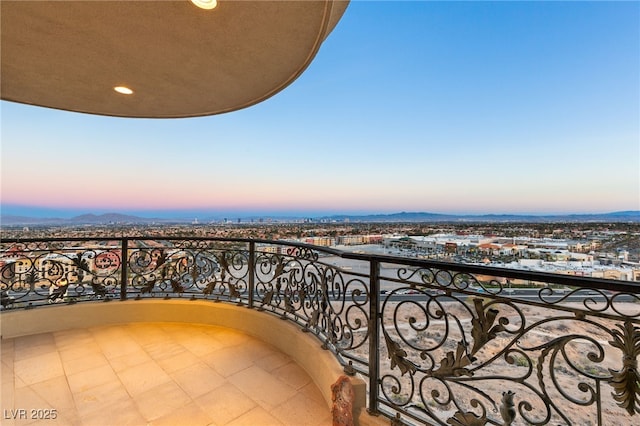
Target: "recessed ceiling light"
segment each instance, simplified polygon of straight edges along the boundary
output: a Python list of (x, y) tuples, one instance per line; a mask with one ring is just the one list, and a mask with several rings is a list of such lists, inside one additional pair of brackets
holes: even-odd
[(133, 93), (133, 89), (132, 91), (130, 88), (123, 86), (118, 86), (114, 87), (114, 90), (119, 93), (129, 95)]
[(217, 0), (191, 0), (192, 3), (198, 7), (204, 9), (209, 10), (214, 9), (217, 5)]

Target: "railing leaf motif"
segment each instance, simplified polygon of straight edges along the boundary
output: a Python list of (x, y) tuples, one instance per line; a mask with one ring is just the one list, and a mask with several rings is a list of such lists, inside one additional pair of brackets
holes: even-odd
[(468, 355), (466, 346), (461, 340), (457, 345), (455, 353), (452, 351), (447, 352), (446, 357), (442, 359), (438, 368), (432, 372), (432, 376), (440, 378), (468, 376), (473, 376), (473, 372), (466, 368), (465, 367), (471, 364), (476, 359), (473, 357)]
[(274, 291), (273, 290), (269, 290), (265, 292), (263, 299), (261, 303), (261, 306), (268, 305), (270, 305), (272, 301), (274, 295)]
[(185, 290), (181, 283), (174, 279), (172, 279), (170, 280), (172, 291), (179, 294), (185, 293), (184, 292)]
[(196, 265), (193, 265), (190, 269), (190, 276), (193, 284), (194, 282), (194, 285), (197, 281), (200, 275), (200, 272)]
[(220, 267), (222, 270), (223, 275), (225, 271), (229, 271), (229, 262), (226, 251), (225, 253), (224, 251), (219, 257), (218, 259), (220, 266)]
[(107, 291), (105, 286), (99, 283), (93, 283), (92, 281), (91, 286), (93, 291), (95, 295), (101, 297), (105, 297)]
[(158, 255), (155, 261), (156, 265), (157, 269), (158, 268), (163, 265), (164, 265), (167, 260), (167, 256), (165, 252), (163, 251), (161, 251)]
[(34, 291), (35, 290), (35, 286), (38, 281), (38, 275), (36, 270), (35, 269), (31, 269), (26, 275), (25, 277), (25, 281), (30, 291)]
[(465, 412), (459, 411), (454, 414), (454, 416), (448, 419), (447, 423), (453, 426), (483, 426), (488, 423), (486, 417), (480, 417), (472, 412)]
[(277, 258), (278, 264), (277, 262), (276, 268), (274, 272), (274, 277), (272, 278), (276, 278), (283, 274), (286, 265), (285, 264), (280, 257)]
[(72, 258), (71, 259), (73, 263), (79, 270), (83, 271), (90, 272), (90, 269), (87, 261), (83, 258), (81, 254), (77, 256)]
[(383, 332), (387, 348), (388, 353), (388, 357), (391, 361), (391, 369), (398, 367), (403, 375), (408, 372), (411, 375), (415, 374), (417, 369), (417, 365), (411, 361), (406, 358), (408, 354), (405, 350), (401, 348), (399, 344), (391, 339), (387, 332)]
[(229, 298), (240, 298), (240, 294), (238, 290), (236, 285), (232, 283), (229, 283)]
[(508, 319), (504, 318), (501, 319), (501, 324), (493, 326), (494, 322), (497, 317), (499, 310), (492, 308), (485, 310), (484, 308), (482, 299), (476, 298), (473, 300), (475, 309), (477, 313), (477, 317), (472, 318), (472, 329), (471, 334), (474, 340), (474, 343), (470, 354), (475, 354), (488, 342), (496, 338), (497, 333), (505, 330), (503, 323), (508, 325)]
[(293, 304), (292, 299), (289, 295), (285, 295), (284, 297), (285, 309), (287, 312), (291, 313), (295, 311), (294, 305)]
[(319, 322), (320, 312), (318, 309), (315, 309), (312, 313), (309, 319), (308, 323), (308, 327), (313, 328), (313, 327), (317, 327)]
[(640, 354), (640, 327), (634, 326), (631, 322), (627, 321), (624, 325), (616, 324), (621, 331), (614, 329), (610, 331), (614, 339), (609, 342), (610, 345), (619, 349), (623, 352), (623, 367), (619, 371), (608, 369), (612, 376), (610, 383), (614, 390), (612, 394), (620, 407), (625, 409), (631, 415), (640, 412), (640, 374), (638, 370), (638, 357)]
[(141, 293), (151, 293), (157, 281), (157, 279), (153, 278), (154, 279), (150, 279), (140, 290)]
[(203, 292), (204, 295), (210, 295), (212, 294), (214, 290), (216, 285), (216, 281), (214, 280), (212, 280), (206, 285), (202, 292)]

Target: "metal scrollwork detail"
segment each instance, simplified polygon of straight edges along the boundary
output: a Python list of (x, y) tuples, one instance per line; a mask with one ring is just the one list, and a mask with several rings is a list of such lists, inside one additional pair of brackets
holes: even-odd
[(164, 295), (164, 298), (191, 296), (191, 300), (204, 299), (235, 301), (239, 304), (241, 299), (248, 291), (248, 255), (245, 250), (230, 248), (216, 248), (209, 243), (201, 241), (163, 241), (164, 245), (151, 248), (144, 244), (130, 250), (128, 265), (131, 276), (131, 288), (128, 293), (136, 295), (136, 299)]
[(81, 301), (106, 301), (113, 298), (119, 283), (118, 276), (121, 265), (119, 250), (115, 247), (109, 247), (104, 243), (100, 245), (89, 244), (85, 245), (71, 242), (58, 241), (54, 242), (33, 242), (4, 245), (0, 259), (0, 289), (2, 293), (2, 309), (10, 309), (22, 307), (29, 308), (47, 304), (74, 303)]
[[(513, 424), (518, 420), (528, 424), (573, 424), (576, 413), (589, 407), (591, 415), (602, 426), (604, 417), (618, 419), (621, 414), (613, 412), (613, 399), (606, 400), (602, 387), (606, 382), (614, 389), (613, 398), (628, 414), (637, 413), (640, 400), (640, 382), (637, 360), (640, 349), (640, 328), (634, 319), (614, 328), (611, 323), (617, 313), (602, 291), (590, 296), (598, 305), (580, 302), (571, 304), (558, 302), (563, 296), (550, 291), (539, 291), (532, 302), (519, 300), (510, 293), (501, 296), (503, 280), (487, 276), (472, 280), (470, 274), (445, 273), (436, 269), (402, 271), (404, 287), (392, 291), (382, 302), (381, 340), (386, 344), (386, 353), (380, 355), (382, 369), (380, 388), (391, 408), (405, 414), (455, 425)], [(617, 370), (611, 369), (610, 347), (623, 351), (623, 367)], [(444, 292), (433, 292), (435, 287), (449, 289)], [(503, 393), (505, 383), (514, 389)], [(490, 290), (478, 291), (478, 286), (487, 286)], [(620, 306), (633, 313), (633, 306)], [(549, 300), (540, 303), (540, 294)], [(427, 287), (422, 287), (417, 280), (422, 280)], [(602, 310), (603, 302), (609, 310)]]
[(50, 304), (150, 298), (185, 298), (234, 303), (286, 319), (317, 338), (341, 361), (347, 373), (370, 378), (369, 396), (375, 398), (372, 411), (386, 416), (399, 424), (405, 422), (447, 424), (452, 426), (529, 424), (533, 425), (558, 424), (625, 424), (640, 411), (640, 291), (634, 283), (618, 284), (601, 280), (510, 270), (500, 276), (500, 269), (475, 266), (354, 254), (336, 257), (336, 250), (294, 243), (196, 238), (142, 238), (1, 242), (0, 271), (1, 310), (29, 309)]
[(608, 369), (612, 376), (609, 383), (614, 388), (613, 397), (620, 407), (625, 409), (631, 415), (640, 412), (640, 374), (638, 370), (638, 358), (640, 355), (640, 328), (627, 321), (624, 325), (615, 324), (620, 330), (614, 329), (610, 331), (614, 339), (608, 343), (612, 346), (619, 349), (623, 352), (623, 365), (621, 370)]
[(364, 359), (353, 351), (364, 346), (368, 336), (368, 292), (366, 284), (361, 278), (355, 277), (335, 266), (326, 264), (320, 261), (317, 252), (308, 248), (290, 247), (276, 252), (267, 252), (257, 251), (255, 259), (255, 286), (256, 304), (259, 310), (271, 312), (299, 324), (304, 332), (313, 333), (323, 341), (322, 347), (361, 365)]

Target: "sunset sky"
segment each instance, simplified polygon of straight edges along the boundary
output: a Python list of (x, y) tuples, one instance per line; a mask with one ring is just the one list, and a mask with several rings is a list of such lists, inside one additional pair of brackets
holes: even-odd
[(1, 214), (63, 217), (83, 213), (117, 212), (151, 216), (306, 215), (416, 211), (443, 213), (593, 213), (640, 209), (640, 2), (399, 2), (353, 1), (307, 70), (290, 86), (264, 102), (241, 111), (203, 118), (157, 120), (102, 117), (47, 109), (6, 102), (1, 102)]

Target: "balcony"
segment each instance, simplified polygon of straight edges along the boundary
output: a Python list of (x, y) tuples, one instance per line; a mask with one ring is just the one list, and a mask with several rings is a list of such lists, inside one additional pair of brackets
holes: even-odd
[(3, 377), (2, 403), (3, 425), (17, 425), (46, 423), (65, 425), (301, 425), (331, 426), (330, 411), (317, 387), (306, 372), (287, 355), (258, 339), (228, 328), (195, 324), (130, 322), (126, 324), (71, 329), (4, 340), (2, 345)]
[[(162, 423), (177, 419), (203, 415), (202, 424), (240, 424), (250, 410), (228, 419), (197, 399), (214, 391), (222, 378), (233, 385), (229, 395), (220, 387), (211, 402), (229, 401), (226, 408), (243, 399), (230, 394), (247, 396), (259, 414), (285, 424), (330, 424), (332, 401), (331, 385), (342, 375), (349, 376), (355, 391), (353, 416), (356, 424), (633, 424), (640, 409), (640, 376), (637, 369), (640, 350), (640, 286), (634, 283), (345, 252), (290, 242), (240, 239), (142, 237), (102, 239), (3, 240), (2, 245), (2, 319), (3, 351), (46, 358), (57, 351), (63, 364), (72, 339), (95, 341), (96, 354), (77, 354), (77, 361), (63, 365), (70, 388), (74, 382), (73, 365), (91, 364), (87, 357), (108, 358), (111, 371), (104, 374), (118, 378), (132, 399), (120, 406), (84, 401), (73, 393), (79, 423), (90, 424), (81, 414), (93, 403), (123, 415), (134, 412), (130, 425), (152, 420)], [(12, 374), (30, 377), (50, 371), (15, 357)], [(186, 395), (157, 406), (161, 394), (172, 395), (179, 380), (172, 376), (178, 367), (190, 371), (180, 387)], [(136, 382), (168, 376), (154, 396)], [(167, 361), (176, 345), (191, 349), (177, 365)], [(244, 367), (223, 368), (214, 355), (221, 351)], [(43, 405), (6, 407), (3, 397), (3, 411), (25, 408), (56, 408)], [(134, 381), (122, 371), (145, 371)], [(250, 391), (261, 383), (271, 383), (259, 392)], [(227, 335), (236, 345), (220, 346)], [(282, 415), (296, 413), (292, 422)], [(167, 347), (152, 346), (166, 340)], [(264, 402), (268, 395), (278, 401)]]

